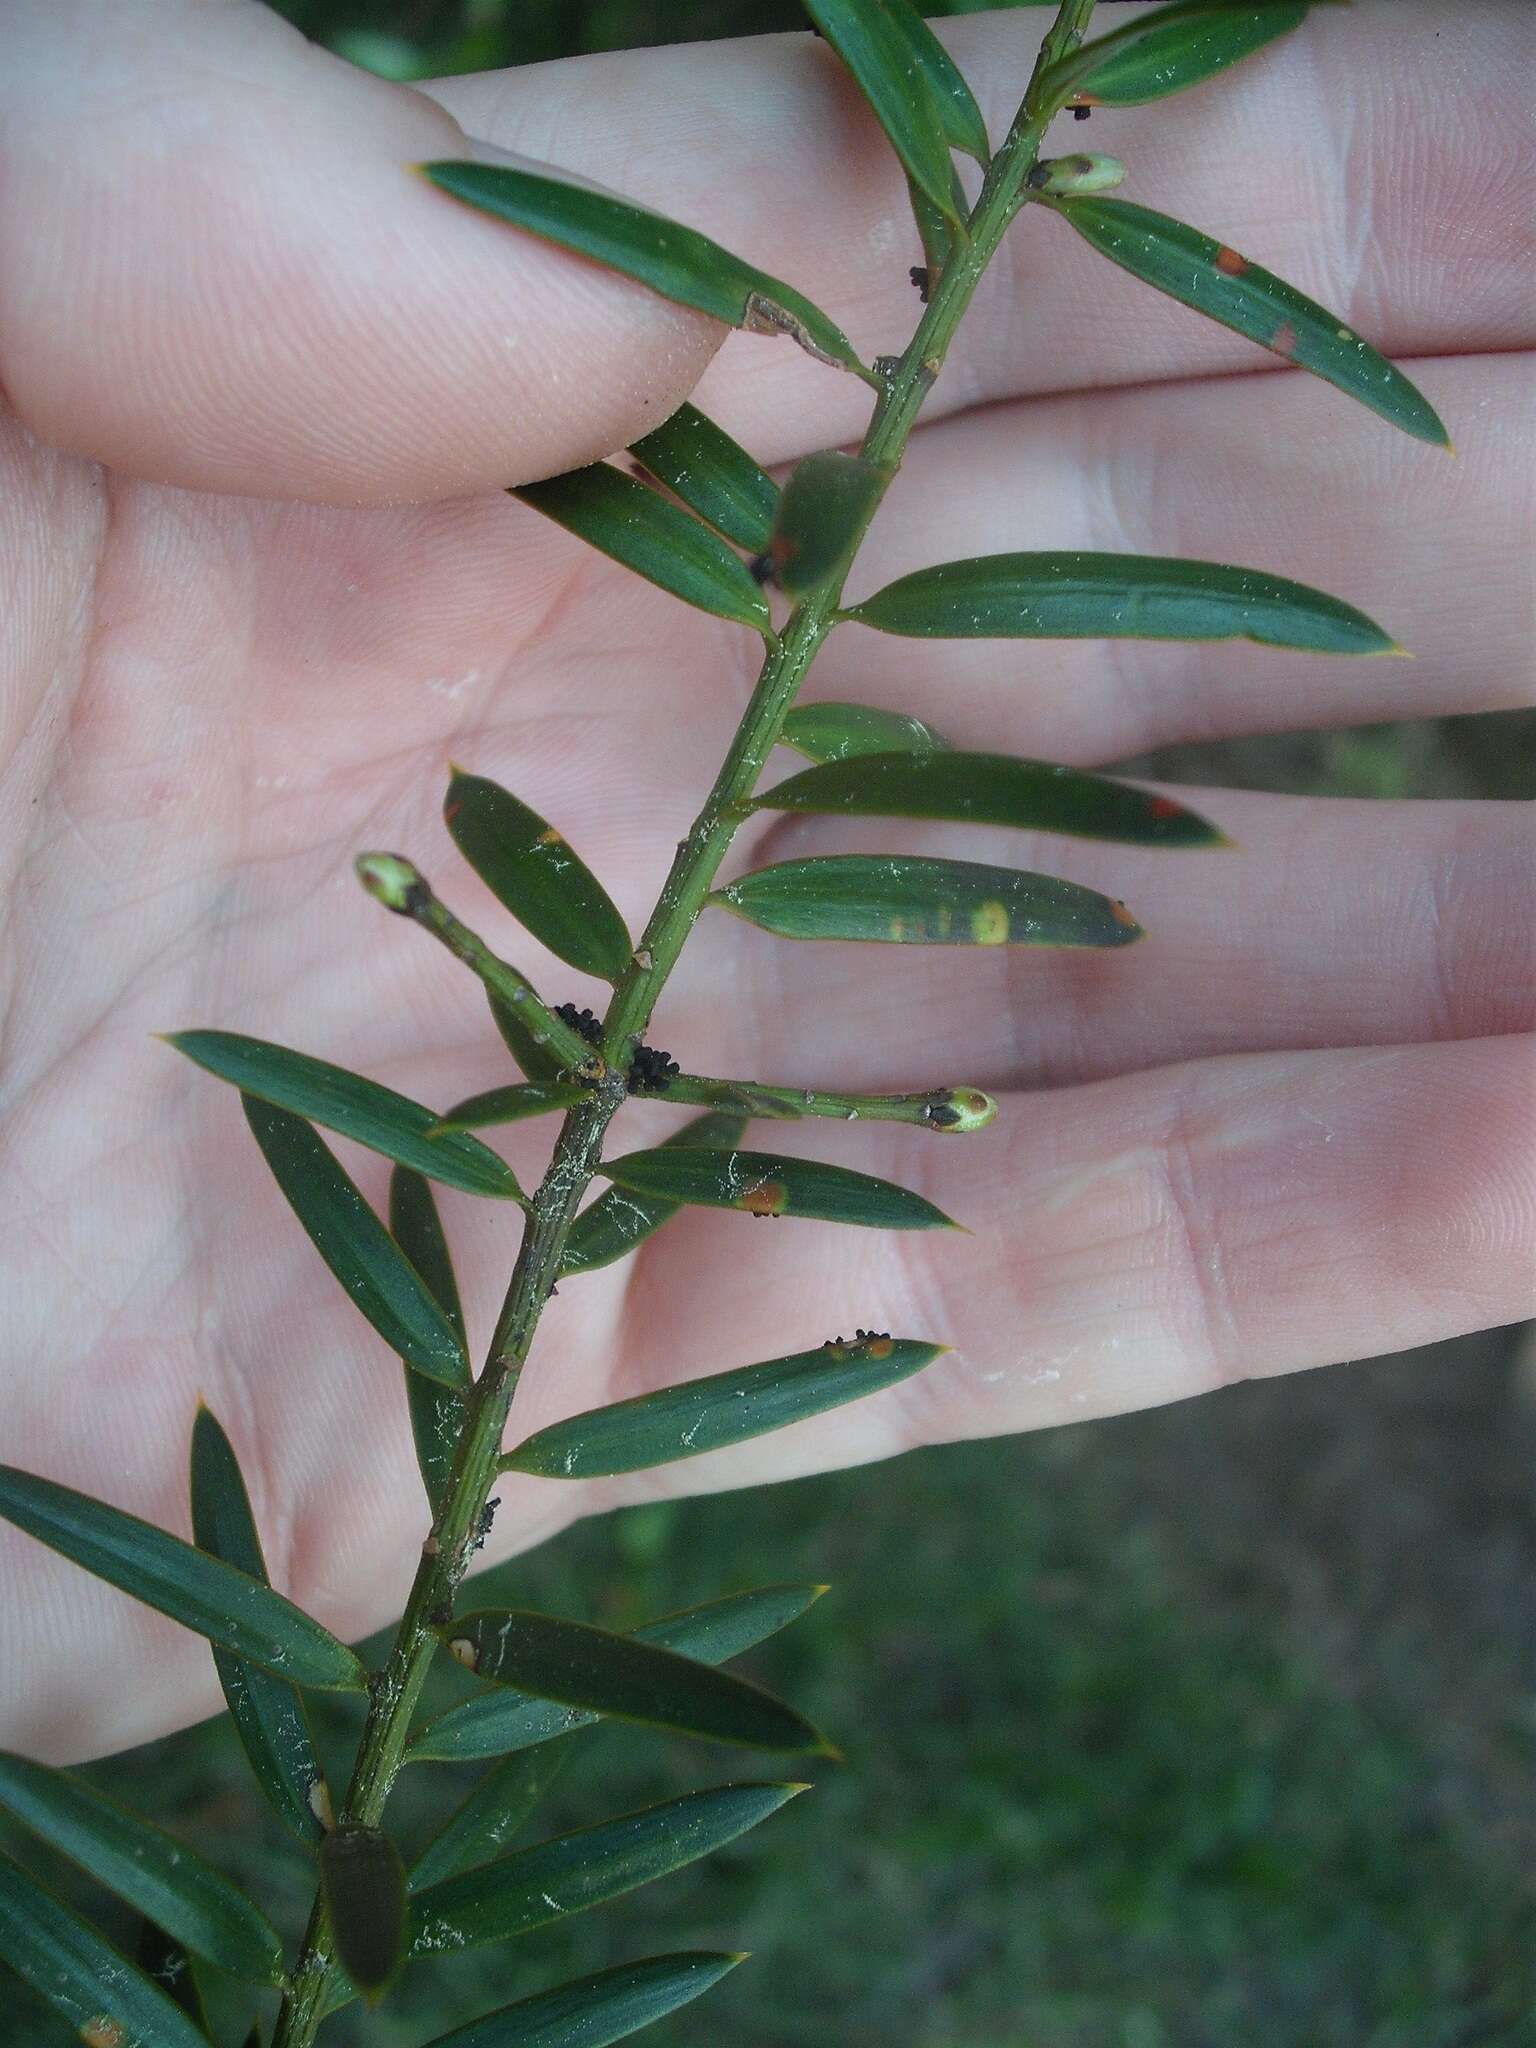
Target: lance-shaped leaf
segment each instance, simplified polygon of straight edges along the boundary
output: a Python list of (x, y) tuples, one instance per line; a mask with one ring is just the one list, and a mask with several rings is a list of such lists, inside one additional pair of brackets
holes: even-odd
[(264, 1916), (222, 1873), (153, 1824), (102, 1795), (80, 1777), (0, 1751), (0, 1807), (159, 1926), (189, 1950), (240, 1978), (270, 1985), (282, 1981), (282, 1940)]
[[(429, 1181), (405, 1167), (397, 1167), (390, 1178), (389, 1232), (450, 1323), (462, 1346), (465, 1342), (465, 1324), (449, 1250)], [(459, 1438), (468, 1411), (464, 1391), (419, 1373), (405, 1360), (406, 1391), (418, 1464), (434, 1519), (445, 1505)]]
[(174, 1034), (166, 1041), (200, 1066), (249, 1095), (328, 1128), (444, 1184), (473, 1194), (521, 1199), (521, 1191), (511, 1169), (494, 1152), (471, 1137), (434, 1135), (439, 1125), (432, 1111), (396, 1092), (332, 1064), (259, 1039), (225, 1031), (196, 1030)]
[(659, 427), (631, 445), (631, 452), (643, 467), (695, 513), (731, 541), (757, 555), (767, 549), (779, 495), (777, 484), (733, 438), (693, 405), (685, 403)]
[(796, 598), (843, 572), (891, 474), (858, 456), (831, 449), (815, 452), (796, 465), (783, 490), (767, 553), (775, 579), (788, 596)]
[(841, 814), (937, 818), (1150, 846), (1193, 848), (1228, 844), (1215, 826), (1170, 797), (1070, 767), (1004, 755), (955, 752), (920, 754), (892, 752), (826, 764), (804, 771), (753, 800), (753, 809)]
[(484, 1863), (507, 1849), (575, 1751), (572, 1746), (552, 1743), (502, 1756), (478, 1781), (436, 1837), (410, 1867), (408, 1882), (412, 1890), (423, 1890), (463, 1870)]
[(279, 1187), (319, 1252), (350, 1298), (385, 1341), (417, 1370), (450, 1385), (465, 1385), (469, 1378), (468, 1361), (458, 1333), (343, 1168), (309, 1124), (295, 1115), (249, 1096), (241, 1096), (247, 1118)]
[(537, 1432), (500, 1459), (502, 1468), (553, 1478), (582, 1479), (630, 1472), (694, 1456), (765, 1434), (896, 1384), (927, 1366), (949, 1347), (872, 1333), (848, 1343), (834, 1339), (816, 1349), (713, 1375), (571, 1417)]
[[(1449, 436), (1434, 409), (1407, 377), (1338, 318), (1297, 289), (1210, 236), (1169, 217), (1122, 199), (1074, 198), (1045, 201), (1101, 254), (1157, 289), (1329, 383), (1416, 439), (1449, 448)], [(1387, 645), (1326, 647), (1325, 651), (1364, 652), (1393, 651)], [(1274, 644), (1308, 645), (1312, 642), (1284, 640)]]
[[(495, 1688), (476, 1695), (448, 1709), (423, 1726), (410, 1741), (407, 1754), (411, 1761), (461, 1762), (531, 1748), (596, 1723), (602, 1717), (594, 1712), (568, 1708), (506, 1688)], [(634, 1633), (638, 1639), (708, 1664), (721, 1664), (748, 1651), (800, 1617), (827, 1589), (821, 1585), (787, 1584), (732, 1594), (640, 1626)]]
[[(610, 1189), (577, 1216), (568, 1234), (561, 1264), (561, 1276), (594, 1270), (620, 1260), (677, 1213), (681, 1203), (659, 1197), (640, 1197), (622, 1189)], [(746, 1128), (746, 1117), (714, 1112), (690, 1123), (665, 1142), (663, 1150), (693, 1146), (728, 1147), (737, 1143)]]
[(840, 615), (890, 633), (912, 637), (1003, 638), (1128, 638), (1206, 641), (1245, 639), (1264, 645), (1332, 654), (1385, 655), (1402, 652), (1380, 628), (1356, 609), (1315, 589), (1259, 571), (1186, 559), (1070, 551), (993, 555), (943, 564), (908, 574)]
[(833, 856), (785, 862), (749, 873), (707, 899), (765, 930), (792, 939), (872, 941), (913, 944), (1115, 947), (1135, 941), (1143, 932), (1123, 903), (1058, 878), (967, 862), (904, 856)]
[(319, 1852), (320, 1879), (338, 1959), (352, 1984), (371, 2002), (385, 1989), (405, 1955), (406, 1883), (404, 1864), (390, 1836), (379, 1827), (346, 1825), (326, 1835)]
[(437, 1121), (436, 1128), (448, 1132), (502, 1125), (568, 1108), (591, 1092), (573, 1084), (521, 1083), (485, 1091), (456, 1104)]
[(134, 1959), (137, 1965), (187, 2016), (209, 2041), (213, 2038), (195, 1962), (183, 1945), (145, 1918), (140, 1924)]
[(468, 1871), (413, 1896), (411, 1954), (419, 1957), (507, 1939), (620, 1896), (723, 1848), (781, 1808), (806, 1787), (795, 1784), (743, 1783), (698, 1792), (551, 1839)]
[(933, 727), (910, 715), (892, 712), (873, 706), (833, 701), (794, 706), (781, 729), (781, 743), (817, 763), (846, 760), (865, 755), (898, 752), (921, 754), (947, 748), (949, 743)]
[(1146, 15), (1082, 47), (1056, 65), (1041, 83), (1041, 98), (1057, 102), (1067, 92), (1077, 104), (1120, 106), (1142, 104), (1182, 91), (1223, 70), (1298, 26), (1307, 14), (1306, 0), (1264, 0), (1264, 4), (1233, 4), (1233, 0), (1184, 0)]
[(6, 1466), (0, 1466), (0, 1515), (91, 1572), (196, 1632), (285, 1676), (294, 1683), (323, 1690), (366, 1690), (366, 1675), (354, 1654), (317, 1622), (265, 1584), (144, 1521), (58, 1483)]
[(823, 1737), (794, 1709), (756, 1685), (676, 1652), (576, 1621), (522, 1610), (484, 1609), (461, 1616), (438, 1630), (455, 1660), (480, 1678), (601, 1715), (695, 1737), (766, 1749), (831, 1753)]
[(959, 233), (954, 223), (963, 218), (967, 207), (966, 195), (957, 172), (952, 172), (951, 206), (943, 212), (935, 206), (910, 176), (907, 181), (909, 199), (924, 256), (926, 275), (917, 272), (912, 281), (919, 287), (922, 302), (926, 304), (953, 255)]
[(848, 67), (910, 178), (934, 206), (948, 215), (954, 205), (950, 147), (959, 147), (985, 163), (990, 152), (985, 125), (965, 81), (943, 47), (908, 0), (805, 0), (806, 10)]
[(702, 1996), (746, 1957), (740, 1953), (692, 1952), (658, 1956), (617, 1966), (525, 1998), (435, 2040), (426, 2048), (607, 2048)]
[[(218, 1677), (238, 1735), (259, 1787), (280, 1818), (305, 1842), (315, 1844), (322, 1836), (331, 1805), (301, 1697), (294, 1687), (262, 1666), (214, 1645), (213, 1654)], [(231, 1442), (212, 1412), (200, 1403), (193, 1429), (190, 1463), (190, 1494), (194, 1540), (201, 1550), (266, 1585), (268, 1574), (246, 1487)]]
[(162, 1990), (65, 1905), (0, 1854), (0, 1960), (9, 1964), (93, 2048), (208, 2048), (207, 2037)]
[(767, 600), (738, 555), (710, 528), (639, 480), (602, 462), (539, 483), (518, 487), (511, 493), (614, 560), (692, 606), (767, 633), (772, 625)]
[(602, 1162), (597, 1170), (629, 1191), (684, 1203), (729, 1209), (759, 1217), (793, 1216), (880, 1228), (904, 1229), (955, 1228), (953, 1221), (919, 1195), (888, 1181), (821, 1161), (739, 1150), (658, 1147)]
[(550, 950), (580, 971), (615, 982), (629, 967), (633, 953), (623, 919), (604, 888), (555, 828), (495, 781), (454, 770), (444, 801), (444, 819), (458, 848), (498, 899)]
[(602, 190), (512, 165), (440, 160), (420, 167), (436, 187), (494, 216), (616, 270), (670, 299), (748, 332), (786, 334), (819, 360), (871, 379), (844, 333), (820, 309), (791, 287), (738, 258), (699, 232)]

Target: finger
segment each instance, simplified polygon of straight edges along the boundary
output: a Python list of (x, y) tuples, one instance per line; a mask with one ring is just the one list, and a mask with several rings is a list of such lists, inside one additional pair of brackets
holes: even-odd
[(1236, 839), (1235, 850), (1197, 855), (937, 824), (781, 816), (747, 864), (838, 851), (936, 854), (1055, 874), (1125, 899), (1148, 935), (1131, 948), (1108, 951), (789, 943), (717, 913), (707, 919), (668, 993), (657, 1031), (683, 1065), (800, 1085), (888, 1090), (960, 1083), (996, 1088), (1081, 1081), (1212, 1053), (1475, 1038), (1536, 1028), (1536, 933), (1526, 909), (1536, 892), (1536, 841), (1527, 804), (1315, 800), (1184, 788), (1175, 792)]
[(1362, 609), (1413, 654), (1414, 660), (1346, 660), (1229, 642), (912, 640), (851, 626), (836, 631), (816, 667), (817, 691), (911, 708), (955, 736), (1076, 761), (1113, 759), (1173, 740), (1500, 708), (1536, 703), (1531, 555), (1536, 538), (1536, 393), (1520, 357), (1487, 355), (1413, 366), (1456, 421), (1463, 454), (1455, 463), (1397, 434), (1309, 379), (1273, 376), (1021, 401), (927, 427), (913, 438), (900, 481), (884, 503), (848, 587), (860, 599), (896, 576), (933, 562), (1016, 549), (1076, 547), (1235, 562), (1312, 584)]
[[(951, 1342), (956, 1351), (904, 1386), (784, 1433), (605, 1489), (603, 1503), (665, 1489), (700, 1491), (853, 1464), (919, 1445), (1084, 1420), (1175, 1401), (1235, 1382), (1413, 1346), (1520, 1318), (1536, 1306), (1536, 1056), (1529, 1039), (1506, 1038), (1455, 1045), (1232, 1058), (1010, 1101), (989, 1133), (949, 1146), (891, 1128), (834, 1139), (824, 1128), (816, 1149), (906, 1181), (968, 1223), (976, 1235), (895, 1235), (711, 1216), (656, 1236), (642, 1256), (627, 1305), (628, 1392), (818, 1341), (855, 1323)], [(528, 1427), (585, 1406), (583, 1386), (544, 1380), (528, 1392)]]
[(449, 202), (409, 171), (415, 161), (466, 152), (455, 123), (427, 97), (373, 78), (312, 47), (268, 9), (227, 0), (119, 0), (107, 30), (90, 0), (28, 0), (6, 11), (7, 58), (0, 87), (0, 389), (37, 436), (137, 476), (212, 489), (350, 504), (450, 496), (569, 468), (610, 451), (667, 415), (686, 393), (722, 337), (719, 325)]
[[(1132, 166), (1127, 196), (1213, 232), (1318, 298), (1389, 354), (1520, 348), (1536, 340), (1536, 306), (1527, 287), (1536, 190), (1531, 98), (1520, 83), (1536, 60), (1536, 11), (1489, 0), (1447, 11), (1434, 0), (1375, 0), (1348, 9), (1315, 9), (1299, 32), (1178, 102), (1096, 113), (1088, 130), (1062, 123), (1045, 146), (1111, 150)], [(921, 257), (901, 175), (889, 148), (829, 49), (800, 35), (601, 56), (430, 86), (472, 134), (558, 160), (695, 225), (823, 302), (868, 355), (902, 345), (918, 310), (906, 270)], [(931, 404), (939, 410), (1020, 393), (1247, 369), (1272, 359), (1095, 257), (1063, 223), (1030, 212), (1014, 229), (965, 322)], [(770, 343), (733, 341), (698, 394), (765, 459), (782, 459), (862, 430), (865, 395)], [(994, 141), (1003, 136), (1025, 86), (1043, 26), (1039, 16), (1005, 11), (937, 23), (982, 99)]]

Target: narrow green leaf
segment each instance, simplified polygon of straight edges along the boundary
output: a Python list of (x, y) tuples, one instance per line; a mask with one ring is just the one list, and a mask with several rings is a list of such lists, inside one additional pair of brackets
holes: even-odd
[(985, 163), (990, 150), (984, 122), (958, 69), (909, 0), (805, 0), (806, 10), (841, 57), (878, 120), (910, 179), (942, 213), (953, 208), (951, 146), (960, 147)]
[(775, 580), (788, 596), (796, 598), (843, 572), (891, 475), (858, 456), (827, 449), (807, 456), (793, 470), (783, 489), (768, 552)]
[[(258, 1664), (214, 1645), (215, 1668), (236, 1730), (260, 1789), (280, 1818), (300, 1839), (312, 1845), (320, 1840), (331, 1806), (302, 1699), (294, 1686)], [(190, 1485), (193, 1536), (198, 1548), (266, 1585), (268, 1574), (246, 1487), (231, 1443), (212, 1412), (200, 1403), (191, 1436)]]
[(419, 1371), (450, 1385), (468, 1384), (469, 1364), (457, 1332), (341, 1165), (306, 1121), (251, 1096), (241, 1096), (247, 1119), (277, 1183), (318, 1251), (354, 1303), (390, 1347)]
[(942, 564), (907, 575), (840, 615), (890, 633), (913, 637), (1002, 638), (1130, 638), (1205, 641), (1244, 638), (1264, 645), (1335, 654), (1384, 655), (1401, 652), (1383, 631), (1355, 608), (1314, 589), (1260, 571), (1190, 560), (1072, 551), (994, 555)]
[(784, 720), (780, 742), (817, 763), (846, 760), (864, 755), (903, 752), (922, 754), (947, 748), (949, 743), (935, 729), (915, 717), (861, 704), (830, 701), (795, 706)]
[[(678, 1212), (681, 1203), (659, 1198), (639, 1198), (626, 1191), (611, 1188), (578, 1215), (568, 1234), (561, 1264), (561, 1276), (595, 1270), (623, 1258)], [(738, 1142), (747, 1125), (745, 1116), (713, 1112), (690, 1123), (665, 1142), (664, 1150), (690, 1146), (728, 1147)]]
[(827, 1752), (825, 1740), (798, 1712), (752, 1683), (672, 1651), (584, 1623), (522, 1610), (480, 1609), (458, 1617), (438, 1631), (456, 1661), (482, 1679), (594, 1713), (694, 1737), (774, 1750)]
[(423, 1890), (463, 1870), (488, 1861), (509, 1846), (575, 1751), (571, 1746), (550, 1743), (502, 1756), (478, 1781), (436, 1837), (410, 1867), (408, 1882), (412, 1890)]
[(762, 929), (792, 939), (991, 946), (1116, 947), (1141, 938), (1142, 930), (1123, 903), (1058, 878), (967, 862), (904, 856), (834, 856), (785, 862), (749, 873), (707, 899)]
[(522, 1193), (510, 1168), (492, 1150), (470, 1137), (434, 1135), (438, 1122), (432, 1111), (387, 1088), (334, 1065), (255, 1038), (222, 1031), (198, 1030), (173, 1034), (166, 1041), (197, 1064), (249, 1095), (330, 1129), (440, 1182), (473, 1194), (519, 1199)]
[(208, 2048), (207, 2037), (163, 1991), (66, 1906), (0, 1854), (0, 1961), (4, 1961), (71, 2025), (88, 2048)]
[(253, 2024), (244, 2044), (244, 2048), (262, 2048), (262, 2036), (260, 2022), (256, 2020)]
[(338, 1959), (350, 1982), (371, 2001), (383, 1991), (406, 1955), (406, 1880), (403, 1862), (391, 1837), (379, 1827), (346, 1825), (326, 1835), (319, 1852), (320, 1879)]
[[(405, 1167), (396, 1167), (390, 1181), (389, 1228), (398, 1246), (447, 1319), (462, 1346), (466, 1345), (465, 1325), (449, 1249), (429, 1181)], [(468, 1409), (463, 1390), (419, 1373), (405, 1359), (405, 1385), (418, 1464), (434, 1520), (445, 1504), (458, 1442)]]
[[(1162, 292), (1329, 383), (1416, 439), (1449, 448), (1447, 431), (1431, 404), (1404, 374), (1330, 312), (1281, 279), (1201, 231), (1131, 202), (1112, 198), (1068, 198), (1045, 202), (1101, 254)], [(1393, 649), (1378, 632), (1375, 645), (1338, 647), (1325, 642), (1324, 651), (1389, 653)], [(1311, 645), (1311, 641), (1281, 640), (1274, 644)]]
[(135, 1948), (134, 1962), (177, 2006), (210, 2042), (212, 2034), (195, 1963), (185, 1948), (148, 1919), (142, 1919)]
[(730, 1209), (760, 1217), (790, 1216), (893, 1229), (954, 1228), (953, 1221), (921, 1197), (888, 1181), (824, 1162), (749, 1151), (658, 1147), (602, 1162), (597, 1170), (629, 1191), (685, 1203)]
[(1147, 103), (1195, 86), (1300, 25), (1308, 11), (1304, 0), (1266, 0), (1266, 4), (1233, 4), (1233, 0), (1185, 0), (1141, 17), (1084, 46), (1053, 67), (1041, 84), (1041, 99), (1056, 101), (1068, 92), (1076, 104), (1124, 106)]
[(439, 160), (420, 167), (437, 188), (503, 220), (625, 274), (666, 297), (748, 332), (786, 334), (819, 360), (869, 377), (847, 337), (821, 310), (789, 286), (737, 258), (700, 233), (612, 194), (509, 165)]
[(89, 1571), (201, 1635), (275, 1671), (297, 1684), (324, 1690), (366, 1690), (366, 1675), (353, 1653), (312, 1618), (263, 1583), (146, 1522), (68, 1487), (0, 1464), (0, 1515)]
[(1221, 846), (1229, 843), (1210, 822), (1168, 797), (1070, 767), (997, 754), (892, 752), (830, 763), (804, 771), (753, 800), (757, 810), (936, 818), (1010, 827), (1140, 845), (1185, 848)]
[[(427, 1722), (410, 1741), (407, 1754), (411, 1761), (458, 1762), (525, 1750), (595, 1724), (601, 1717), (593, 1712), (568, 1708), (499, 1686), (469, 1698)], [(801, 1617), (826, 1589), (820, 1586), (791, 1584), (766, 1587), (727, 1596), (641, 1626), (634, 1632), (638, 1639), (705, 1663), (721, 1664), (749, 1650)]]
[(545, 1085), (555, 1084), (568, 1064), (559, 1051), (552, 1048), (520, 1010), (488, 990), (489, 1006), (498, 1031), (517, 1064), (530, 1083)]
[(615, 982), (631, 964), (632, 948), (622, 917), (598, 879), (577, 857), (562, 836), (539, 815), (496, 782), (455, 769), (444, 801), (444, 819), (459, 850), (498, 899), (550, 950), (580, 971)]
[(521, 1083), (486, 1091), (457, 1103), (439, 1119), (436, 1127), (444, 1131), (458, 1131), (502, 1125), (567, 1108), (591, 1093), (579, 1085), (558, 1083)]
[(604, 554), (690, 605), (765, 633), (772, 627), (767, 600), (739, 556), (710, 528), (642, 482), (603, 462), (537, 483), (514, 488), (513, 494)]
[(223, 1874), (159, 1828), (111, 1800), (70, 1772), (52, 1769), (7, 1752), (0, 1752), (0, 1807), (151, 1920), (189, 1950), (242, 1979), (271, 1985), (282, 1981), (282, 1941), (265, 1917)]
[(631, 445), (631, 452), (650, 474), (669, 489), (698, 516), (731, 541), (757, 555), (767, 549), (779, 496), (778, 487), (752, 457), (708, 416), (686, 402), (659, 427)]
[(607, 1969), (518, 2001), (428, 2044), (428, 2048), (606, 2048), (673, 2012), (707, 1992), (746, 1957), (739, 1954), (696, 1952), (657, 1956)]
[(560, 1836), (468, 1871), (414, 1895), (410, 1954), (420, 1957), (503, 1940), (603, 1903), (664, 1876), (726, 1846), (779, 1809), (805, 1787), (792, 1784), (734, 1784), (698, 1792)]
[(629, 1472), (672, 1462), (745, 1441), (866, 1396), (911, 1376), (943, 1353), (947, 1346), (872, 1334), (847, 1344), (835, 1339), (813, 1350), (713, 1375), (571, 1417), (536, 1433), (500, 1459), (501, 1468), (552, 1478), (581, 1479)]

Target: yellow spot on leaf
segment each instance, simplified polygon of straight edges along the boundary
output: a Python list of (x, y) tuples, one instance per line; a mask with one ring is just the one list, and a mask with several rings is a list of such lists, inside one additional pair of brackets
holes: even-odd
[(335, 1827), (335, 1817), (332, 1798), (327, 1782), (322, 1776), (312, 1783), (307, 1796), (307, 1802), (312, 1812), (323, 1828), (329, 1831)]
[(103, 2016), (86, 2023), (79, 2031), (79, 2038), (86, 2044), (86, 2048), (122, 2048), (127, 2038), (121, 2026), (113, 2019)]
[(538, 835), (537, 844), (545, 846), (559, 845), (564, 843), (562, 836), (552, 825)]
[(1010, 921), (1006, 906), (999, 901), (989, 900), (976, 906), (969, 917), (972, 941), (979, 945), (999, 945), (1008, 942)]

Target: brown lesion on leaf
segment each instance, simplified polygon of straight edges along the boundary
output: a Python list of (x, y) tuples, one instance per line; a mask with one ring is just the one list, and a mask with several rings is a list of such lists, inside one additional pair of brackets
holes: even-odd
[(541, 846), (557, 846), (565, 844), (562, 834), (552, 826), (547, 826), (538, 836), (536, 843)]
[(1116, 923), (1133, 931), (1140, 931), (1139, 923), (1121, 899), (1110, 899), (1110, 913)]
[(126, 2048), (127, 2036), (119, 2023), (108, 2016), (100, 2016), (80, 2026), (79, 2039), (89, 2048)]
[(1150, 799), (1149, 810), (1150, 816), (1155, 819), (1164, 820), (1183, 815), (1183, 806), (1166, 796), (1158, 795)]
[(1298, 338), (1295, 327), (1290, 322), (1282, 322), (1277, 328), (1268, 345), (1272, 351), (1287, 359), (1294, 358)]
[(752, 291), (747, 294), (740, 324), (743, 332), (765, 334), (785, 334), (817, 360), (836, 368), (847, 368), (846, 364), (815, 340), (803, 319), (760, 291)]
[(1213, 258), (1215, 267), (1225, 275), (1235, 278), (1243, 276), (1251, 267), (1248, 261), (1237, 251), (1226, 245), (1219, 245)]
[(755, 1216), (780, 1216), (787, 1212), (790, 1191), (782, 1181), (764, 1179), (745, 1189), (732, 1206)]

